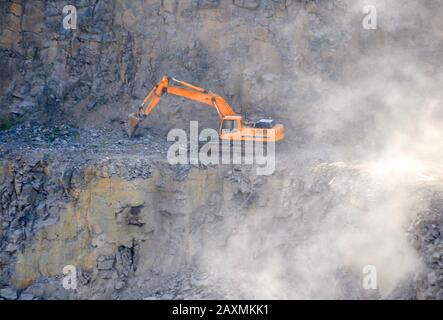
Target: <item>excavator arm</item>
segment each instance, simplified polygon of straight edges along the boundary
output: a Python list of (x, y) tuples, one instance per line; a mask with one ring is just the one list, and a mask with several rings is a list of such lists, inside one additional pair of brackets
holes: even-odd
[(201, 103), (213, 107), (217, 111), (220, 121), (227, 116), (234, 116), (236, 114), (228, 103), (220, 96), (214, 93), (209, 92), (204, 89), (185, 82), (181, 81), (165, 76), (158, 83), (150, 92), (146, 97), (140, 107), (137, 113), (131, 114), (128, 120), (128, 134), (132, 136), (141, 122), (148, 116), (159, 102), (162, 96), (167, 93)]

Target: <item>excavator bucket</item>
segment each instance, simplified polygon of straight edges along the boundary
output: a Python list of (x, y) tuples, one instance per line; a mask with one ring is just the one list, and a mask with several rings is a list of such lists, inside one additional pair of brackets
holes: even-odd
[(126, 126), (127, 132), (129, 137), (132, 138), (134, 135), (141, 121), (140, 120), (138, 116), (134, 113), (133, 112), (128, 118)]

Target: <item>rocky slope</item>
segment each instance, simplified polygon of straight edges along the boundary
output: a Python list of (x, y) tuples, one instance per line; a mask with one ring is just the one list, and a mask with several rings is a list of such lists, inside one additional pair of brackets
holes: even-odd
[[(118, 298), (122, 299), (193, 298), (366, 298), (443, 299), (442, 188), (443, 171), (439, 165), (443, 150), (442, 73), (443, 36), (441, 26), (443, 7), (435, 1), (374, 1), (379, 11), (379, 29), (369, 31), (362, 28), (364, 1), (318, 0), (313, 1), (249, 0), (218, 1), (200, 0), (78, 0), (70, 2), (78, 8), (78, 30), (65, 30), (62, 26), (64, 1), (42, 0), (0, 0), (0, 295), (0, 299)], [(199, 120), (201, 127), (215, 127), (216, 115), (205, 108), (168, 96), (153, 113), (135, 141), (123, 134), (122, 121), (152, 86), (164, 73), (205, 87), (223, 95), (239, 113), (253, 119), (270, 115), (286, 125), (286, 141), (277, 148), (276, 172), (270, 176), (257, 176), (252, 166), (171, 166), (166, 160), (168, 144), (164, 133), (173, 128), (188, 129), (188, 120)], [(63, 269), (68, 264), (78, 268), (78, 290), (65, 290), (62, 285)], [(362, 269), (368, 265), (377, 267), (378, 289), (364, 290)]]
[[(286, 125), (293, 134), (286, 137), (294, 143), (317, 143), (326, 141), (337, 146), (363, 144), (365, 148), (379, 148), (373, 141), (387, 139), (389, 130), (383, 129), (392, 122), (399, 123), (400, 104), (414, 119), (417, 105), (423, 104), (421, 93), (432, 91), (435, 96), (439, 88), (421, 88), (424, 79), (427, 87), (441, 79), (442, 42), (441, 23), (442, 7), (431, 0), (418, 3), (376, 0), (379, 14), (377, 31), (362, 28), (364, 1), (330, 0), (243, 0), (239, 1), (173, 0), (78, 0), (69, 2), (78, 8), (78, 30), (65, 30), (62, 25), (64, 1), (46, 1), (2, 0), (0, 4), (0, 69), (0, 110), (4, 128), (26, 119), (66, 122), (80, 126), (94, 127), (98, 124), (113, 123), (118, 127), (158, 80), (165, 74), (205, 87), (224, 96), (237, 112), (253, 120), (263, 117), (273, 117)], [(175, 98), (166, 98), (146, 122), (146, 127), (163, 133), (173, 127), (188, 128), (188, 120), (199, 120), (203, 127), (217, 127), (215, 111)], [(398, 90), (406, 97), (407, 106), (396, 101)], [(364, 122), (365, 126), (355, 126), (353, 122)]]
[[(195, 166), (171, 166), (157, 155), (144, 154), (146, 148), (156, 148), (156, 137), (144, 137), (127, 144), (130, 140), (121, 137), (124, 146), (121, 153), (94, 148), (107, 132), (97, 130), (87, 146), (91, 153), (83, 152), (87, 139), (78, 145), (67, 142), (76, 135), (66, 127), (53, 142), (42, 133), (38, 136), (44, 145), (34, 143), (39, 128), (20, 127), (21, 137), (34, 138), (22, 144), (3, 144), (4, 157), (0, 169), (1, 215), (1, 284), (3, 297), (55, 299), (68, 298), (176, 298), (442, 298), (442, 227), (443, 171), (436, 168), (425, 172), (399, 172), (408, 176), (406, 180), (393, 177), (398, 171), (380, 173), (376, 165), (369, 163), (322, 162), (318, 159), (300, 159), (288, 166), (288, 159), (278, 153), (279, 170), (270, 177), (256, 176), (251, 166), (216, 166), (207, 168)], [(362, 289), (362, 267), (374, 264), (378, 269), (378, 290)], [(79, 282), (77, 291), (65, 290), (62, 285), (63, 267), (70, 264), (77, 268)], [(3, 136), (17, 136), (16, 132), (6, 132)]]

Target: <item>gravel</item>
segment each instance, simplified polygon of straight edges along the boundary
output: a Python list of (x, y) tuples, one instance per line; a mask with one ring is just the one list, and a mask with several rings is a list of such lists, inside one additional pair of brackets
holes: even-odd
[[(105, 127), (90, 129), (81, 129), (62, 124), (58, 125), (39, 125), (31, 123), (23, 123), (5, 131), (0, 132), (0, 153), (3, 159), (9, 159), (18, 160), (33, 154), (39, 157), (43, 157), (48, 161), (70, 162), (78, 165), (91, 164), (108, 164), (113, 161), (115, 165), (110, 167), (111, 174), (124, 167), (124, 159), (130, 158), (139, 160), (148, 159), (166, 159), (168, 144), (165, 138), (146, 133), (133, 139), (128, 138), (123, 130), (117, 130), (113, 128)], [(72, 172), (68, 172), (64, 178), (65, 183), (69, 181)], [(138, 176), (142, 172), (133, 174)], [(122, 158), (122, 161), (114, 161)]]

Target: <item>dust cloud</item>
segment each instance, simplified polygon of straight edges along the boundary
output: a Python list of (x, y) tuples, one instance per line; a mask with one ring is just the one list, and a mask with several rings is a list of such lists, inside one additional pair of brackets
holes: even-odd
[[(353, 38), (337, 55), (338, 73), (331, 77), (306, 72), (301, 69), (293, 70), (293, 91), (285, 96), (286, 102), (294, 107), (288, 111), (293, 128), (301, 127), (299, 144), (286, 159), (301, 157), (308, 151), (313, 160), (310, 168), (290, 167), (274, 178), (279, 186), (290, 186), (289, 196), (298, 200), (289, 207), (289, 217), (275, 221), (272, 205), (283, 206), (283, 204), (268, 198), (266, 209), (256, 207), (243, 213), (243, 217), (228, 219), (222, 229), (231, 231), (228, 242), (221, 245), (216, 241), (207, 245), (202, 265), (214, 277), (221, 279), (233, 298), (243, 297), (269, 299), (286, 298), (371, 298), (408, 297), (408, 289), (422, 269), (421, 262), (406, 233), (420, 208), (427, 205), (415, 193), (418, 186), (438, 179), (442, 172), (439, 164), (443, 155), (443, 94), (441, 87), (443, 76), (441, 64), (443, 41), (440, 23), (443, 11), (437, 1), (345, 1), (342, 17), (334, 17), (334, 27), (350, 32)], [(362, 9), (367, 3), (377, 7), (378, 30), (363, 30), (361, 23), (364, 16)], [(365, 290), (363, 268), (368, 265), (375, 266), (377, 271), (377, 290)], [(288, 23), (281, 31), (288, 34), (292, 28), (297, 28), (298, 21)], [(279, 198), (279, 191), (273, 189), (270, 198)], [(328, 159), (320, 164), (313, 159)], [(302, 95), (311, 92), (309, 99)], [(290, 177), (297, 170), (297, 178)]]

